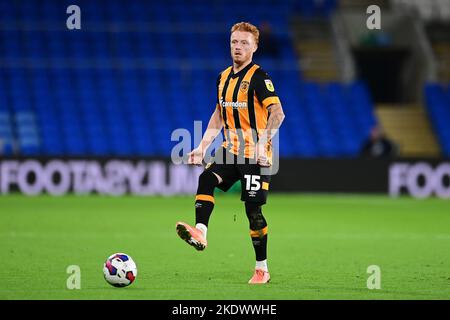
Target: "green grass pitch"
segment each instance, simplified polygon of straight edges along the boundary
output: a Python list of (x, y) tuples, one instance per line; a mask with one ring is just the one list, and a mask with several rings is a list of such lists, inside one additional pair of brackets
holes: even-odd
[[(118, 197), (85, 196), (49, 197), (0, 196), (0, 244), (3, 265), (0, 277), (0, 299), (263, 299), (450, 299), (450, 202), (436, 199), (416, 200), (409, 198), (390, 199), (384, 196), (280, 194), (271, 194), (263, 211), (269, 224), (269, 266), (273, 280), (267, 286), (251, 286), (247, 284), (254, 268), (254, 254), (249, 236), (247, 219), (237, 194), (221, 194), (216, 197), (216, 206), (210, 221), (208, 233), (209, 247), (203, 252), (197, 252), (176, 236), (175, 227), (176, 220), (194, 221), (193, 197)], [(125, 252), (132, 256), (139, 268), (136, 282), (126, 288), (114, 288), (103, 280), (102, 266), (106, 257), (115, 252)], [(68, 290), (66, 267), (77, 264), (81, 269), (81, 290)], [(381, 290), (368, 290), (367, 285), (367, 267), (375, 264), (381, 269)]]

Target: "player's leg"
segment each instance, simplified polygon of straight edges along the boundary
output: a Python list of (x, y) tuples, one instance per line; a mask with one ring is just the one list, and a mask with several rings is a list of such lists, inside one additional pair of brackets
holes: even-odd
[(222, 178), (217, 174), (214, 173), (210, 170), (206, 170), (199, 176), (199, 180), (195, 202), (195, 207), (196, 225), (193, 227), (183, 222), (177, 222), (176, 229), (179, 236), (188, 243), (193, 246), (198, 250), (204, 250), (207, 245), (206, 235), (207, 233), (207, 228), (210, 216), (214, 208), (214, 190), (217, 185), (222, 182)]
[(255, 272), (249, 283), (254, 284), (265, 283), (269, 282), (270, 278), (267, 265), (267, 244), (268, 238), (267, 231), (268, 229), (266, 220), (262, 212), (262, 207), (266, 202), (269, 188), (270, 176), (266, 175), (261, 175), (261, 167), (256, 164), (246, 164), (238, 166), (241, 176), (241, 183), (242, 189), (241, 200), (245, 202), (245, 209), (249, 222), (250, 232), (251, 238), (255, 253), (256, 259)]
[(196, 224), (196, 228), (202, 231), (206, 239), (207, 228), (209, 221), (210, 216), (214, 208), (215, 201), (214, 200), (214, 190), (216, 186), (222, 183), (223, 179), (218, 174), (213, 172), (209, 170), (205, 170), (200, 176), (199, 183), (195, 200), (195, 208)]
[(250, 202), (245, 202), (245, 208), (249, 223), (250, 234), (256, 258), (255, 271), (253, 277), (249, 281), (250, 284), (268, 283), (270, 279), (267, 263), (267, 251), (268, 229), (267, 223), (262, 211), (262, 206), (260, 203)]
[(214, 189), (217, 187), (226, 192), (239, 178), (239, 174), (234, 165), (229, 165), (221, 163), (212, 163), (200, 176), (195, 203), (196, 225), (197, 226), (193, 227), (184, 222), (178, 222), (176, 225), (176, 229), (179, 236), (189, 244), (193, 246), (198, 250), (204, 250), (207, 245), (206, 237), (208, 228), (208, 224), (210, 216), (214, 208)]

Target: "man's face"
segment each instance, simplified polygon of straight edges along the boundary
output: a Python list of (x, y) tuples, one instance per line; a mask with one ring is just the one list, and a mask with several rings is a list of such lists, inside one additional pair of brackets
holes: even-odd
[(253, 34), (249, 32), (243, 31), (234, 31), (231, 35), (230, 43), (231, 49), (231, 56), (234, 62), (238, 64), (241, 64), (247, 61), (252, 59), (253, 54), (257, 48)]

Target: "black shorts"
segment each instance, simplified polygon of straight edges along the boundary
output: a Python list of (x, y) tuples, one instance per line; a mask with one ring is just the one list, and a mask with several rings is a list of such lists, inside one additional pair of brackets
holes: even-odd
[(267, 199), (271, 175), (261, 175), (261, 166), (248, 159), (238, 157), (222, 148), (217, 150), (217, 151), (213, 162), (208, 164), (205, 169), (215, 173), (221, 177), (223, 181), (217, 187), (226, 192), (232, 187), (234, 183), (240, 180), (241, 184), (241, 201), (265, 204)]

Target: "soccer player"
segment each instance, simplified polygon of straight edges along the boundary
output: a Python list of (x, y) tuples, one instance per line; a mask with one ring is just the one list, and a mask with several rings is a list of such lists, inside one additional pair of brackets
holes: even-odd
[(258, 46), (259, 32), (255, 25), (245, 22), (239, 22), (232, 27), (230, 41), (232, 65), (219, 74), (217, 81), (217, 102), (206, 131), (198, 147), (188, 154), (188, 164), (201, 165), (205, 156), (206, 151), (218, 134), (224, 129), (225, 142), (216, 152), (213, 162), (208, 164), (200, 176), (195, 201), (195, 211), (196, 223), (195, 228), (182, 221), (176, 224), (176, 230), (179, 237), (198, 250), (204, 250), (207, 246), (207, 229), (209, 219), (214, 207), (214, 191), (216, 187), (226, 192), (236, 182), (240, 180), (242, 188), (241, 200), (245, 202), (245, 209), (249, 222), (250, 234), (256, 257), (255, 271), (248, 283), (253, 284), (261, 284), (268, 283), (270, 279), (267, 263), (267, 223), (262, 212), (262, 207), (266, 202), (270, 180), (270, 173), (262, 170), (269, 170), (272, 165), (272, 148), (271, 139), (276, 133), (285, 117), (273, 84), (267, 73), (251, 60)]

